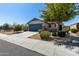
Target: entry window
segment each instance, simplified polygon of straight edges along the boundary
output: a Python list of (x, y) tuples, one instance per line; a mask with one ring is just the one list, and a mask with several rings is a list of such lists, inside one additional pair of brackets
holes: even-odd
[(56, 27), (56, 25), (57, 24), (53, 23), (51, 25), (52, 29), (54, 27)]

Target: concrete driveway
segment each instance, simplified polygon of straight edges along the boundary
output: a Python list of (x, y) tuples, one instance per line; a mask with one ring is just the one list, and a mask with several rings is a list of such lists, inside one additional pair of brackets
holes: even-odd
[(26, 38), (38, 33), (39, 32), (35, 32), (27, 31), (22, 33), (10, 35), (13, 36)]
[(25, 48), (12, 43), (7, 42), (3, 40), (0, 40), (0, 56), (44, 56), (41, 54), (36, 52)]

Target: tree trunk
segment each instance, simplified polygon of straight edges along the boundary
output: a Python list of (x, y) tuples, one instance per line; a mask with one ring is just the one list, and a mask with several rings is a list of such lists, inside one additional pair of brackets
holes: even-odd
[(58, 31), (62, 31), (63, 27), (62, 23), (58, 23)]
[(60, 24), (58, 28), (59, 31), (62, 31), (62, 24)]

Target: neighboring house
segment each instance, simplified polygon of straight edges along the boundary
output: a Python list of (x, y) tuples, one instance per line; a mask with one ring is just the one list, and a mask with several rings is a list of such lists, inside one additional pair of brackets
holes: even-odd
[(49, 25), (45, 23), (41, 20), (36, 18), (34, 18), (26, 24), (29, 24), (27, 26), (29, 31), (38, 31), (40, 29), (45, 29), (50, 30), (54, 28), (57, 28), (57, 24), (54, 22), (49, 22)]
[(70, 29), (78, 29), (79, 31), (79, 23), (75, 23), (75, 24), (70, 25)]
[(64, 26), (63, 29), (66, 30), (70, 30), (70, 26)]

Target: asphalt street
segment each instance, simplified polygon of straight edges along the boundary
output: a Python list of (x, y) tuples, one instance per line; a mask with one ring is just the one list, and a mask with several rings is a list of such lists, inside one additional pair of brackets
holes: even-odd
[(25, 48), (15, 44), (2, 40), (0, 40), (0, 56), (44, 56), (41, 54), (36, 52)]

